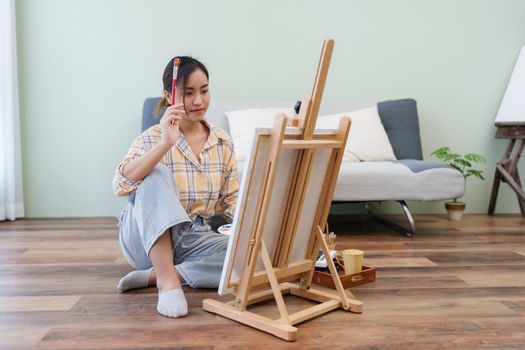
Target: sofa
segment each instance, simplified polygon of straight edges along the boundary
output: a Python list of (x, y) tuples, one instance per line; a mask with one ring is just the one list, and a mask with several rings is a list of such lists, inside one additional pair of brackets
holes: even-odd
[[(410, 237), (416, 233), (416, 225), (406, 201), (438, 201), (461, 197), (465, 191), (465, 180), (460, 172), (442, 163), (423, 160), (416, 100), (410, 99), (395, 100), (378, 102), (376, 106), (379, 117), (391, 147), (395, 159), (374, 161), (343, 161), (337, 183), (333, 199), (333, 203), (363, 203), (393, 201), (400, 203), (408, 223), (404, 226), (391, 222), (369, 212), (372, 217), (394, 229)], [(228, 125), (233, 120), (242, 120), (246, 122), (250, 118), (231, 119), (228, 111), (253, 111), (253, 109), (263, 109), (280, 107), (289, 108), (295, 104), (291, 102), (244, 101), (214, 101), (210, 104), (206, 118), (229, 133), (238, 125)], [(146, 98), (143, 108), (142, 131), (159, 122), (159, 117), (152, 115), (159, 98)], [(326, 114), (356, 110), (364, 106), (346, 104), (321, 106), (318, 121)], [(245, 159), (240, 159), (238, 167), (242, 174)], [(236, 153), (242, 153), (245, 149), (236, 149)], [(352, 126), (348, 140), (352, 138)], [(237, 139), (232, 135), (235, 144)]]

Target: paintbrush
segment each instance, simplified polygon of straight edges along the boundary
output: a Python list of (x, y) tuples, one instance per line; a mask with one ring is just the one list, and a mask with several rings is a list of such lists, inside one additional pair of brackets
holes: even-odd
[(172, 77), (172, 82), (171, 101), (171, 102), (172, 107), (175, 103), (176, 99), (176, 91), (177, 81), (178, 67), (180, 63), (180, 59), (176, 57), (175, 56), (174, 61)]

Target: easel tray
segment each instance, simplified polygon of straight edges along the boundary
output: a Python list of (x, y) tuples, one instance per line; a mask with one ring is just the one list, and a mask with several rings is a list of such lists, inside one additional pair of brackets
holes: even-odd
[[(344, 272), (339, 272), (339, 277), (341, 281), (344, 288), (346, 289), (375, 281), (376, 277), (376, 269), (373, 267), (363, 266), (362, 271), (353, 274), (345, 275)], [(314, 272), (312, 282), (332, 289), (336, 289), (334, 282), (330, 273), (315, 270)]]

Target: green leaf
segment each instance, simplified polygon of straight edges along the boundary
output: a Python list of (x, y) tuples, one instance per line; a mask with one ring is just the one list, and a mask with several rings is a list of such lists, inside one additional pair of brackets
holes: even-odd
[(472, 165), (471, 163), (463, 159), (456, 159), (456, 163), (457, 163), (463, 166), (464, 167), (471, 167)]
[(450, 148), (448, 147), (443, 147), (439, 148), (431, 153), (431, 155), (441, 154), (448, 153)]
[(444, 155), (443, 158), (444, 161), (449, 162), (454, 161), (459, 158), (459, 155), (455, 154), (446, 154), (448, 155)]
[(465, 155), (465, 159), (466, 159), (473, 162), (478, 163), (484, 163), (486, 162), (486, 158), (482, 156), (477, 154), (471, 154), (473, 153)]
[(484, 180), (484, 177), (482, 175), (482, 171), (480, 170), (473, 169), (469, 169), (465, 177), (474, 176), (479, 178), (483, 180)]
[(430, 154), (432, 155), (439, 159), (446, 161), (447, 156), (448, 158), (449, 151), (449, 147), (441, 147)]
[(459, 154), (451, 152), (449, 147), (441, 147), (430, 154), (452, 167), (456, 169), (462, 174), (465, 179), (471, 176), (474, 176), (484, 180), (484, 178), (482, 174), (482, 170), (475, 169), (471, 169), (474, 163), (485, 163), (487, 159), (483, 156), (478, 154), (470, 153), (463, 156)]

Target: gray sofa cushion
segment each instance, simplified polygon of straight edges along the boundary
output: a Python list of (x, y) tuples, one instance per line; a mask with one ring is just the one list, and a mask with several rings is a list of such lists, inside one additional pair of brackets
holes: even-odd
[(452, 168), (446, 164), (432, 161), (428, 161), (411, 159), (405, 159), (401, 160), (396, 160), (391, 162), (399, 164), (406, 166), (414, 173), (418, 173), (427, 170), (439, 168)]
[(158, 123), (160, 119), (164, 112), (165, 107), (160, 111), (159, 115), (155, 115), (154, 112), (156, 108), (157, 104), (161, 98), (159, 97), (151, 97), (144, 100), (142, 119), (142, 126), (141, 130), (143, 131), (154, 125)]
[(423, 158), (418, 118), (416, 101), (412, 99), (397, 100), (385, 101), (377, 103), (378, 110), (381, 120), (389, 139), (397, 159), (415, 159), (422, 160)]

